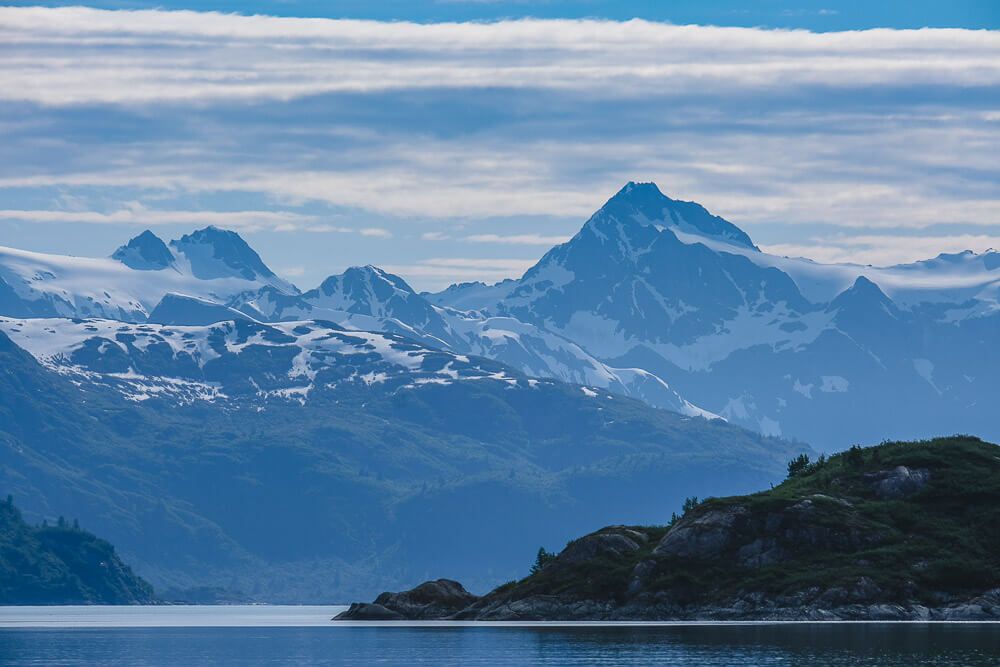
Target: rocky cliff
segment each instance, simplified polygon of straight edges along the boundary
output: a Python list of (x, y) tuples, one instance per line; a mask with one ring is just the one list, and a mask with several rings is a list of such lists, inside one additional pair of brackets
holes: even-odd
[(440, 604), (440, 614), (423, 607), (418, 617), (389, 594), (378, 598), (385, 614), (367, 604), (353, 607), (341, 618), (440, 618), (498, 620), (733, 619), (1000, 620), (1000, 474), (1000, 448), (969, 436), (910, 443), (894, 442), (867, 448), (856, 447), (827, 459), (795, 466), (789, 479), (773, 489), (751, 495), (690, 502), (686, 512), (666, 526), (611, 526), (576, 540), (526, 578), (500, 587), (457, 610)]

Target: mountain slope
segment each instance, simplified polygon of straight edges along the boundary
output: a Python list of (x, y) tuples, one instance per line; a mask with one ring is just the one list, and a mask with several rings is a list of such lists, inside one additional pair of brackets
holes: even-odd
[(59, 522), (56, 526), (31, 527), (23, 521), (21, 514), (9, 498), (0, 504), (0, 604), (14, 605), (35, 604), (148, 604), (155, 601), (151, 586), (133, 573), (119, 558), (110, 544), (79, 528)]
[[(17, 327), (6, 321), (12, 335), (32, 344), (46, 366), (0, 334), (0, 485), (21, 497), (31, 518), (72, 506), (82, 521), (113, 541), (143, 576), (162, 589), (223, 585), (255, 600), (329, 601), (414, 583), (439, 568), (453, 567), (481, 589), (509, 577), (542, 536), (589, 530), (612, 516), (626, 515), (644, 523), (660, 511), (638, 509), (671, 506), (697, 485), (721, 492), (748, 490), (778, 477), (782, 462), (802, 447), (758, 436), (720, 421), (687, 418), (600, 390), (527, 377), (494, 361), (442, 352), (392, 335), (341, 330), (326, 322), (271, 325), (233, 321), (204, 327), (162, 327), (99, 321), (28, 321)], [(463, 569), (473, 559), (486, 568)]]
[(643, 400), (651, 405), (691, 416), (716, 416), (686, 401), (663, 380), (651, 372), (635, 368), (615, 368), (599, 361), (571, 341), (529, 323), (510, 317), (493, 317), (433, 306), (399, 277), (372, 266), (349, 268), (344, 274), (327, 278), (319, 288), (294, 296), (275, 295), (270, 287), (239, 305), (244, 311), (266, 321), (292, 321), (305, 318), (329, 320), (349, 329), (380, 331), (402, 335), (430, 346), (461, 354), (471, 354), (493, 359), (533, 377), (545, 377), (607, 389), (615, 393)]
[(147, 230), (121, 247), (108, 259), (93, 259), (35, 253), (0, 247), (0, 315), (39, 317), (102, 317), (130, 322), (144, 322), (152, 310), (167, 293), (185, 294), (224, 304), (246, 292), (257, 292), (267, 285), (281, 293), (295, 294), (297, 289), (267, 268), (256, 254), (236, 233), (209, 227), (167, 244)]
[(736, 619), (997, 620), (1000, 616), (1000, 539), (995, 527), (1000, 519), (1000, 447), (967, 436), (912, 443), (888, 443), (865, 449), (859, 447), (800, 469), (782, 485), (755, 494), (688, 503), (684, 515), (663, 527), (612, 526), (570, 542), (557, 556), (540, 559), (534, 574), (442, 612), (415, 604), (404, 595), (383, 594), (377, 606), (357, 605), (342, 617), (452, 618), (497, 620)]
[(611, 368), (637, 368), (663, 379), (686, 400), (710, 412), (763, 433), (801, 438), (827, 450), (845, 441), (874, 441), (892, 434), (915, 438), (951, 431), (973, 430), (1000, 439), (1000, 427), (988, 407), (1000, 397), (1000, 360), (991, 343), (1000, 332), (1000, 308), (997, 297), (1000, 269), (996, 253), (944, 255), (926, 262), (885, 268), (822, 264), (764, 254), (731, 225), (704, 212), (681, 224), (676, 202), (650, 184), (629, 184), (597, 211), (570, 241), (551, 250), (520, 279), (489, 286), (466, 284), (427, 298), (442, 308), (474, 303), (473, 318), (509, 317), (576, 343), (583, 351)]

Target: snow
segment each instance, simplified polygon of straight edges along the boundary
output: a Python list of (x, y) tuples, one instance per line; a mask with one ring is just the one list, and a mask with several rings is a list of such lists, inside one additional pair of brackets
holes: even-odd
[(848, 391), (849, 386), (849, 382), (846, 378), (839, 376), (821, 376), (821, 382), (820, 391), (827, 393), (844, 393)]
[(151, 311), (167, 293), (172, 292), (203, 298), (216, 303), (247, 291), (256, 291), (271, 283), (280, 283), (285, 290), (288, 284), (278, 278), (249, 280), (236, 276), (201, 279), (194, 275), (183, 261), (160, 271), (146, 271), (133, 269), (114, 259), (83, 258), (30, 252), (0, 246), (0, 277), (9, 284), (19, 297), (28, 301), (49, 300), (56, 315), (67, 317), (103, 317), (135, 322), (145, 321)]

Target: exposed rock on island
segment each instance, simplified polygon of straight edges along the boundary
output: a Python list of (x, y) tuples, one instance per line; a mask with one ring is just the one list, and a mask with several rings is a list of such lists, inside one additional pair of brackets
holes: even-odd
[(498, 620), (1000, 620), (1000, 448), (969, 436), (911, 443), (893, 442), (849, 451), (796, 468), (785, 482), (770, 490), (751, 495), (692, 502), (685, 513), (666, 526), (611, 526), (573, 541), (526, 578), (502, 586), (478, 598), (453, 581), (437, 580), (403, 593), (384, 593), (371, 605), (354, 605), (337, 620), (469, 619)]

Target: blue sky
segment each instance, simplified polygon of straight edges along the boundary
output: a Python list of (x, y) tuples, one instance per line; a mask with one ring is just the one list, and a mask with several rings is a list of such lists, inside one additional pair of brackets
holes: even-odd
[(697, 200), (745, 229), (766, 249), (823, 260), (889, 264), (967, 248), (979, 251), (1000, 243), (1000, 40), (996, 2), (483, 2), (285, 2), (239, 3), (240, 17), (235, 2), (107, 2), (87, 8), (17, 4), (0, 10), (0, 244), (42, 251), (102, 256), (145, 227), (168, 239), (209, 223), (239, 229), (271, 266), (306, 289), (352, 264), (373, 263), (400, 273), (420, 289), (438, 289), (455, 280), (495, 279), (518, 274), (552, 245), (570, 235), (627, 180), (654, 180), (672, 197)]
[[(1000, 4), (989, 0), (884, 0), (877, 2), (869, 0), (579, 0), (211, 0), (158, 1), (131, 0), (107, 0), (82, 4), (109, 9), (182, 9), (282, 16), (371, 19), (385, 21), (412, 21), (425, 22), (491, 20), (525, 17), (550, 18), (603, 18), (617, 20), (636, 18), (673, 23), (752, 27), (799, 28), (817, 31), (855, 30), (882, 27), (905, 28), (938, 27), (1000, 29)], [(69, 2), (13, 2), (13, 6), (69, 6), (83, 3)]]

